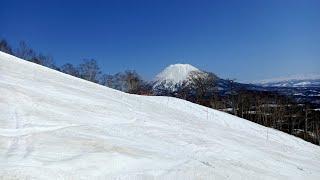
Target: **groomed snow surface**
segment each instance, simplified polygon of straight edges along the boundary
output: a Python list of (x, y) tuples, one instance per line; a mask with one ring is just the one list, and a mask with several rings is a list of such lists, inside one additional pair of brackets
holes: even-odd
[(182, 100), (166, 97), (150, 97), (131, 95), (92, 83), (25, 61), (0, 52), (0, 179), (172, 179), (176, 180), (181, 179), (269, 179), (304, 179), (320, 180), (320, 148), (303, 140), (275, 130), (263, 127), (243, 119)]

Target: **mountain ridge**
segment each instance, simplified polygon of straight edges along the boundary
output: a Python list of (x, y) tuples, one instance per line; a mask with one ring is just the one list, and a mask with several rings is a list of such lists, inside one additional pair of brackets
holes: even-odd
[(304, 75), (294, 75), (286, 77), (275, 78), (262, 80), (253, 82), (251, 83), (259, 85), (266, 87), (320, 87), (320, 74), (308, 74)]

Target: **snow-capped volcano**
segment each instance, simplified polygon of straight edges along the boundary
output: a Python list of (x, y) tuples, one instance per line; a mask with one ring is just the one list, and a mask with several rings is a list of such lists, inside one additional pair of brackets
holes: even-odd
[(195, 71), (200, 71), (199, 69), (189, 64), (172, 64), (174, 65), (170, 65), (157, 75), (155, 79), (155, 86), (160, 85), (161, 83), (165, 83), (163, 84), (167, 85), (171, 84), (174, 85), (182, 82), (188, 78), (190, 72)]
[(0, 179), (122, 179), (172, 179), (176, 180), (189, 179), (223, 179), (234, 180), (243, 179), (266, 180), (285, 179), (296, 180), (301, 179), (320, 180), (320, 147), (293, 136), (225, 113), (176, 98), (132, 95), (115, 90), (61, 73), (20, 59), (10, 55), (0, 52)]

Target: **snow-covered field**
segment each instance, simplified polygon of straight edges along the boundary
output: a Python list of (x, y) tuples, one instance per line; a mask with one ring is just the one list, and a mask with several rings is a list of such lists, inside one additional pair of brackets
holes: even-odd
[(0, 52), (0, 179), (134, 179), (255, 179), (311, 179), (320, 180), (320, 148), (290, 135), (252, 123), (246, 120), (182, 100), (165, 97), (147, 97), (127, 94), (63, 74), (35, 64), (27, 62)]

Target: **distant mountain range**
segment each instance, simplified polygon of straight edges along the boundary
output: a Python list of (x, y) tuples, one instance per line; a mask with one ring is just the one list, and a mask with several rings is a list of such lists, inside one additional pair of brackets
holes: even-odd
[[(245, 84), (250, 84), (258, 86), (267, 87), (296, 87), (294, 88), (303, 87), (320, 87), (320, 74), (314, 74), (312, 75), (300, 75), (292, 76), (281, 78), (277, 78), (258, 81), (251, 83), (247, 83)], [(156, 76), (154, 80), (156, 85), (163, 83), (167, 85), (174, 85), (180, 83), (184, 81), (188, 78), (190, 72), (195, 71), (202, 71), (197, 68), (189, 64), (174, 64), (167, 67)]]
[(320, 75), (315, 75), (315, 74), (313, 75), (307, 75), (291, 76), (283, 78), (277, 78), (275, 79), (263, 80), (255, 84), (260, 85), (266, 87), (320, 87)]
[[(320, 106), (320, 75), (309, 75), (305, 76), (292, 76), (285, 78), (281, 78), (265, 80), (260, 81), (252, 83), (244, 83), (234, 82), (234, 89), (245, 89), (259, 91), (270, 91), (277, 92), (284, 95), (289, 96), (294, 98), (300, 102), (311, 102)], [(202, 71), (197, 68), (189, 64), (174, 64), (167, 67), (156, 76), (154, 80), (154, 88), (160, 85), (163, 85), (168, 88), (174, 88), (176, 84), (182, 83), (183, 81), (187, 81), (191, 71)], [(223, 94), (227, 92), (230, 85), (228, 80), (218, 77), (218, 88), (221, 94)]]

